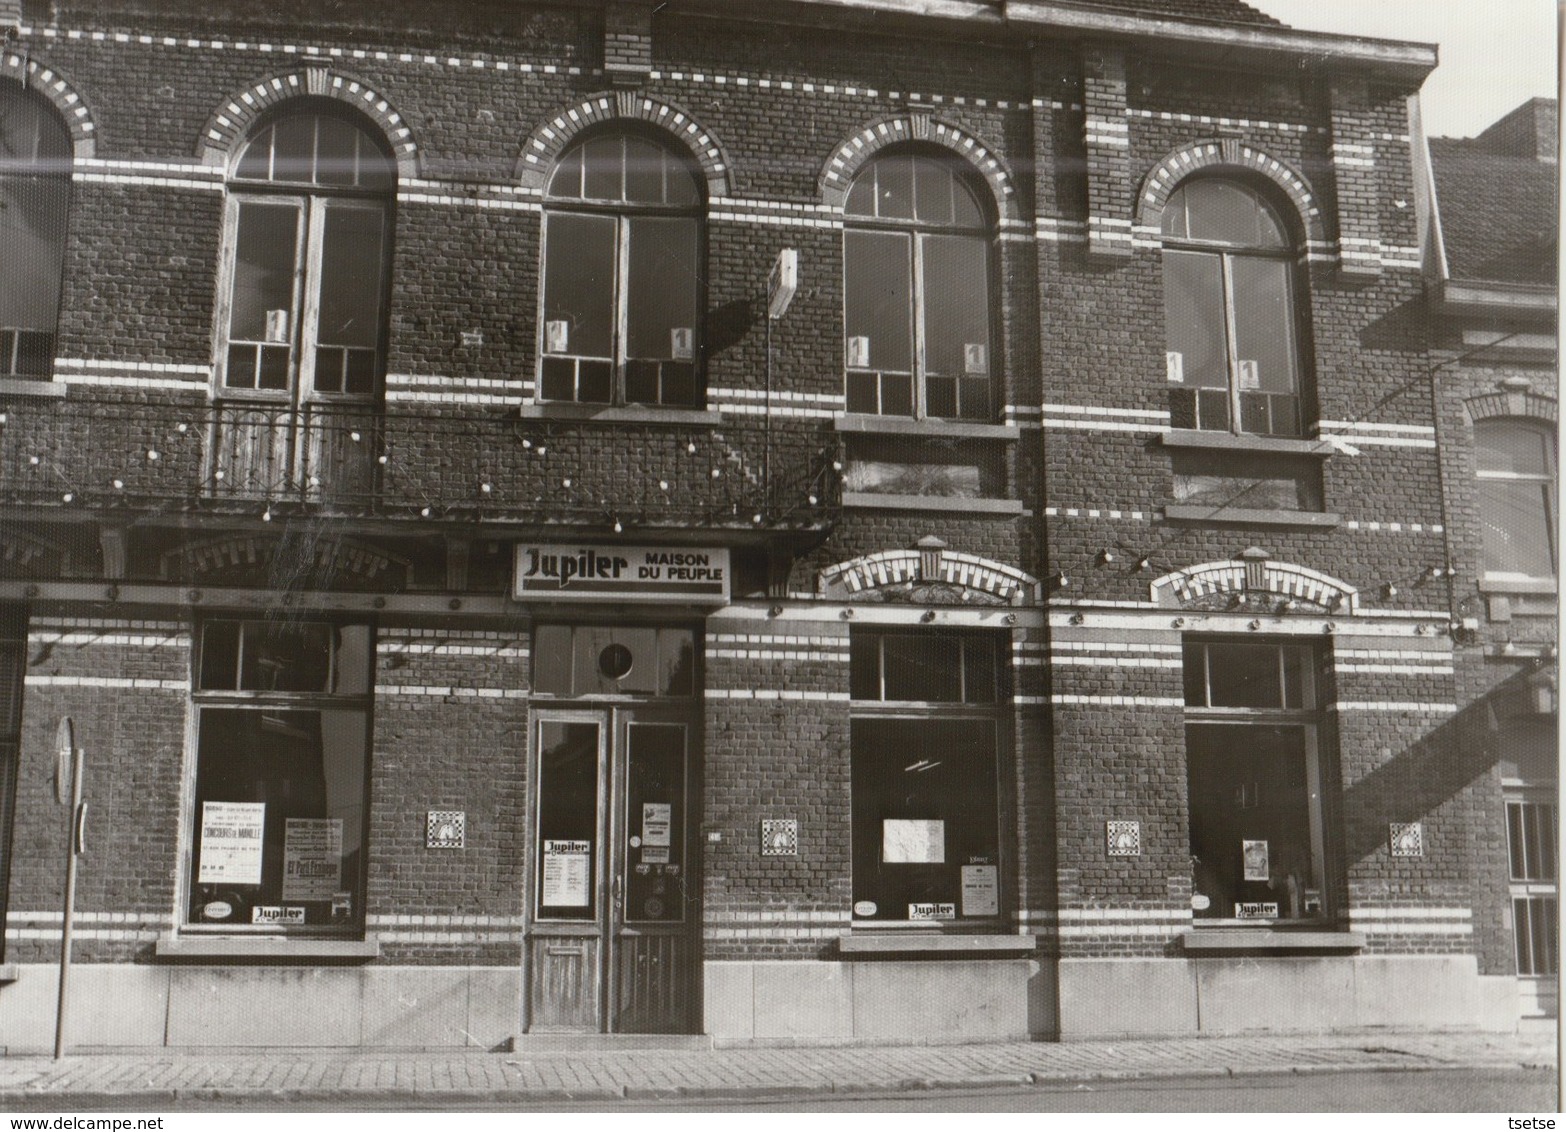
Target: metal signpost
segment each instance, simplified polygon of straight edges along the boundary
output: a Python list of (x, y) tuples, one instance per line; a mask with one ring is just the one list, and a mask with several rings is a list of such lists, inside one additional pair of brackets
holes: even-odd
[(66, 877), (62, 934), (60, 955), (54, 1059), (63, 1057), (67, 1006), (67, 986), (71, 957), (75, 891), (78, 860), (84, 849), (86, 803), (82, 800), (84, 751), (77, 746), (73, 721), (67, 716), (62, 718), (57, 731), (57, 753), (54, 781), (56, 802), (64, 804), (69, 797)]

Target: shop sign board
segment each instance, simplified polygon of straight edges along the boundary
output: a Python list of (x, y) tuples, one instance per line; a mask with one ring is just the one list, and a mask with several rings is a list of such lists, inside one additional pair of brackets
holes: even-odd
[(517, 545), (513, 596), (519, 600), (582, 600), (703, 602), (727, 602), (730, 590), (730, 552), (725, 548), (521, 543)]
[(956, 909), (953, 903), (941, 903), (926, 902), (908, 904), (908, 920), (916, 921), (954, 920), (956, 916)]
[(588, 907), (591, 845), (590, 840), (560, 840), (546, 839), (543, 843), (542, 905), (550, 907)]
[(1236, 902), (1234, 906), (1234, 914), (1236, 919), (1273, 919), (1278, 917), (1279, 911), (1279, 905), (1275, 902)]
[(205, 801), (202, 808), (199, 864), (197, 872), (197, 884), (224, 884), (255, 885), (261, 883), (262, 857), (266, 803), (249, 803)]
[(341, 818), (288, 818), (285, 828), (284, 865), (282, 896), (283, 901), (330, 901), (341, 888), (341, 873), (343, 822)]
[(302, 925), (306, 922), (306, 909), (301, 906), (271, 906), (259, 905), (252, 908), (252, 924), (287, 926)]

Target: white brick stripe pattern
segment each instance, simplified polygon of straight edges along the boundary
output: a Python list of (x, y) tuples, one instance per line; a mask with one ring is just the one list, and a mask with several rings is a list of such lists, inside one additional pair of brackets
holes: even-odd
[(1466, 908), (1356, 907), (1349, 910), (1350, 925), (1353, 930), (1369, 935), (1444, 935), (1467, 936), (1473, 934), (1472, 911)]
[(519, 700), (528, 698), (530, 694), (527, 689), (415, 685), (385, 685), (375, 688), (376, 697), (441, 697), (463, 699)]
[(845, 692), (823, 692), (765, 689), (721, 689), (707, 688), (704, 694), (707, 700), (727, 700), (830, 702), (847, 702), (850, 696)]
[(90, 647), (121, 647), (154, 648), (162, 647), (189, 648), (192, 643), (190, 634), (182, 632), (146, 633), (136, 632), (112, 632), (101, 630), (49, 630), (35, 625), (28, 632), (28, 644), (75, 648)]
[(1050, 703), (1063, 706), (1097, 706), (1183, 708), (1187, 705), (1182, 697), (1066, 694), (1055, 694), (1050, 697)]
[(62, 676), (30, 673), (25, 678), (25, 686), (30, 687), (70, 687), (116, 689), (153, 690), (189, 692), (191, 682), (187, 679), (163, 679), (116, 677)]
[(1455, 713), (1458, 709), (1457, 703), (1410, 701), (1360, 701), (1340, 700), (1328, 705), (1329, 710), (1341, 711), (1376, 711), (1445, 714)]

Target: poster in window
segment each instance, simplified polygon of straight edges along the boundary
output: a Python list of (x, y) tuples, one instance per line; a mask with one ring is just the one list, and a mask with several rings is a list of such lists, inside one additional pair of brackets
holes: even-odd
[(343, 822), (341, 818), (288, 818), (285, 827), (284, 868), (282, 901), (330, 901), (341, 888), (341, 873)]
[(998, 867), (993, 865), (964, 865), (961, 870), (961, 904), (963, 916), (998, 916)]
[(691, 361), (694, 357), (694, 328), (684, 327), (671, 328), (671, 356), (673, 360), (682, 361)]
[(226, 884), (257, 885), (261, 883), (262, 857), (266, 803), (247, 803), (206, 801), (202, 804), (200, 854), (197, 873), (197, 884)]
[(546, 353), (553, 354), (562, 354), (567, 352), (569, 347), (569, 322), (565, 320), (547, 320), (546, 325)]
[(1266, 882), (1270, 878), (1269, 855), (1269, 843), (1265, 840), (1247, 840), (1242, 841), (1242, 856), (1244, 867), (1244, 880)]
[(884, 819), (883, 824), (882, 860), (886, 863), (913, 864), (940, 864), (945, 862), (945, 824), (943, 819)]
[(870, 348), (870, 340), (868, 336), (850, 336), (847, 340), (847, 366), (855, 368), (865, 368), (869, 366)]
[(1176, 351), (1166, 351), (1166, 373), (1168, 384), (1184, 384), (1183, 361), (1183, 353)]
[(966, 376), (988, 376), (989, 370), (987, 355), (987, 346), (982, 343), (964, 343), (964, 372)]
[(642, 807), (642, 840), (645, 845), (667, 847), (671, 845), (672, 803), (644, 803)]
[(1241, 359), (1239, 363), (1239, 389), (1244, 390), (1260, 390), (1259, 361)]
[(542, 904), (551, 907), (588, 907), (591, 843), (587, 840), (546, 840), (543, 844)]

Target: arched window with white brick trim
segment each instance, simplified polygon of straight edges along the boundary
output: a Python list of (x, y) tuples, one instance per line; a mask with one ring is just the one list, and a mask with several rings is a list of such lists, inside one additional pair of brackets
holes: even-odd
[(0, 378), (49, 379), (53, 367), (71, 192), (73, 146), (69, 130), (54, 107), (39, 94), (20, 85), (7, 84), (0, 92), (0, 252), (6, 267), (0, 287)]

